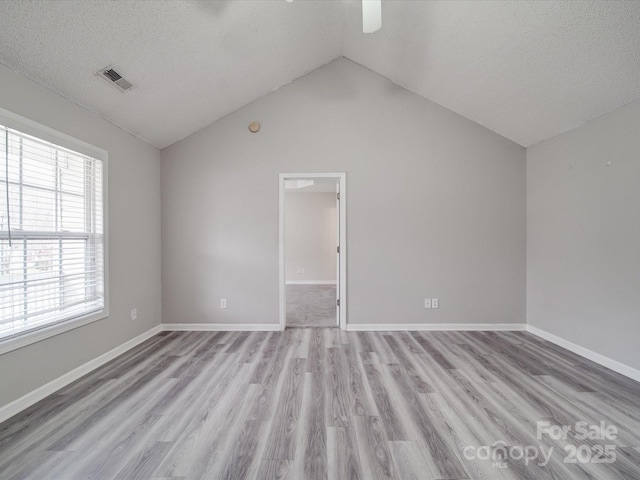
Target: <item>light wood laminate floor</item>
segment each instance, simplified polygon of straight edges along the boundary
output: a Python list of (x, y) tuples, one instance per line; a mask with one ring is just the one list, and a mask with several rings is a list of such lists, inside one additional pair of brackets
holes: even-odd
[[(0, 425), (0, 479), (14, 479), (293, 479), (375, 480), (380, 479), (640, 479), (640, 385), (527, 333), (437, 332), (356, 333), (330, 329), (295, 329), (282, 332), (165, 332), (149, 340)], [(592, 426), (604, 421), (618, 430), (615, 440), (581, 439), (574, 425), (581, 420)], [(566, 439), (552, 439), (548, 432), (537, 438), (537, 421), (549, 426), (572, 426)], [(552, 451), (547, 464), (539, 465), (542, 458), (526, 462), (519, 454)], [(603, 445), (613, 445), (616, 458), (613, 463), (598, 463)], [(579, 462), (564, 463), (572, 447), (580, 447)]]

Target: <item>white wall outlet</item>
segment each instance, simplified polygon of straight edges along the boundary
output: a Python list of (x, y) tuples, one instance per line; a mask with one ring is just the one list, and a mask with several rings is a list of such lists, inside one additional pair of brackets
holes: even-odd
[(425, 299), (424, 302), (424, 308), (427, 309), (431, 309), (432, 307), (432, 300), (430, 299)]
[(224, 298), (220, 300), (220, 308), (225, 309), (227, 308), (227, 299), (224, 299)]
[(438, 309), (439, 307), (439, 302), (437, 298), (433, 298), (432, 301), (432, 308), (434, 309)]
[(130, 314), (131, 320), (133, 321), (137, 320), (137, 308), (132, 308)]
[(303, 268), (301, 268), (301, 274), (304, 274), (305, 273), (305, 269)]

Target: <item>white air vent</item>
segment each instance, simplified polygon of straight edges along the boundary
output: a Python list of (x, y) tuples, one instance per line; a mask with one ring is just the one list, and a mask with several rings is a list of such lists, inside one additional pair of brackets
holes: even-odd
[(111, 84), (116, 86), (120, 90), (124, 92), (127, 91), (134, 86), (111, 67), (107, 67), (98, 71), (98, 75), (106, 80)]

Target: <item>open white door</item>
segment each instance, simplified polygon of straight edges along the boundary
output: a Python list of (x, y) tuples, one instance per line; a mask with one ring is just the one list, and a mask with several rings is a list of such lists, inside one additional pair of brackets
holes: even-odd
[(341, 264), (340, 259), (341, 254), (340, 249), (340, 209), (340, 183), (338, 180), (336, 183), (336, 241), (337, 245), (336, 266), (336, 306), (337, 304), (336, 313), (336, 325), (340, 327), (341, 310), (340, 306), (341, 286), (341, 275), (340, 268)]
[(336, 190), (336, 222), (337, 227), (336, 262), (336, 325), (343, 329), (347, 326), (347, 309), (346, 280), (347, 270), (346, 259), (347, 255), (346, 234), (346, 173), (280, 173), (279, 178), (279, 290), (279, 323), (281, 331), (286, 328), (286, 290), (285, 267), (285, 221), (284, 217), (285, 195), (285, 182), (289, 180), (312, 179), (335, 179), (337, 183)]

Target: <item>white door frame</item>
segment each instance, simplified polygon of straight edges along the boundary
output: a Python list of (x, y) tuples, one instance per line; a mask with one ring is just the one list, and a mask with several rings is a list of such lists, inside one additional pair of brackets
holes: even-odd
[(339, 327), (344, 330), (347, 324), (347, 298), (346, 291), (347, 269), (346, 214), (346, 173), (279, 173), (279, 322), (280, 330), (284, 330), (286, 326), (286, 301), (284, 243), (285, 234), (284, 229), (284, 218), (285, 180), (307, 178), (336, 178), (340, 186), (340, 221), (339, 236), (340, 252), (339, 259), (340, 263), (338, 284), (340, 289), (340, 305), (338, 309), (339, 317)]

